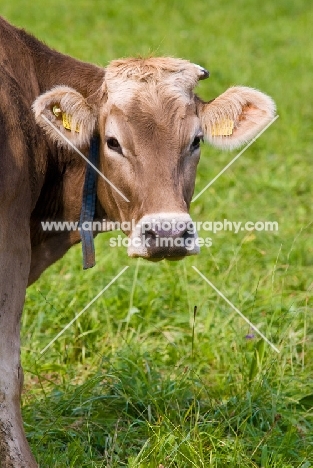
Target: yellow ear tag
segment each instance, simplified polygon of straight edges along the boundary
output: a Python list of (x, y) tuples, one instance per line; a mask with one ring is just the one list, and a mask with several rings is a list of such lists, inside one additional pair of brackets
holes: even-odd
[(56, 105), (54, 105), (52, 109), (54, 115), (58, 118), (61, 116), (62, 112), (60, 108)]
[[(62, 113), (62, 119), (63, 127), (68, 130), (71, 130), (71, 116), (65, 113)], [(75, 132), (79, 133), (80, 130), (78, 125), (77, 124), (75, 131)]]
[[(59, 107), (55, 105), (52, 109), (53, 114), (58, 118), (60, 118), (62, 115), (62, 119), (63, 127), (68, 130), (71, 130), (71, 116), (67, 114), (62, 112), (62, 111)], [(78, 134), (80, 130), (80, 129), (78, 125), (77, 125), (75, 130)]]
[(228, 136), (232, 135), (234, 127), (234, 121), (233, 121), (229, 119), (225, 119), (223, 120), (215, 123), (211, 128), (211, 135), (214, 136)]

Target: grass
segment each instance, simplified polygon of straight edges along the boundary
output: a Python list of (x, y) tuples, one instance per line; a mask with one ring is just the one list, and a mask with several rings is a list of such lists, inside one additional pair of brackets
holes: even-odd
[[(45, 272), (37, 283), (28, 289), (22, 325), (22, 357), (25, 373), (23, 408), (26, 432), (41, 468), (66, 467), (148, 468), (235, 467), (307, 468), (313, 465), (313, 385), (312, 312), (313, 271), (312, 176), (312, 111), (311, 106), (313, 62), (312, 33), (313, 7), (305, 0), (215, 2), (199, 0), (145, 2), (118, 0), (111, 2), (79, 0), (60, 1), (6, 2), (0, 0), (0, 13), (12, 22), (29, 30), (53, 47), (84, 60), (104, 65), (113, 58), (150, 53), (188, 58), (208, 68), (212, 77), (199, 85), (199, 94), (209, 100), (233, 84), (254, 86), (274, 97), (280, 118), (255, 144), (191, 206), (194, 220), (279, 221), (279, 232), (201, 233), (212, 238), (212, 247), (203, 249), (200, 256), (175, 264), (169, 263), (150, 264), (128, 259), (124, 248), (112, 249), (109, 245), (110, 233), (96, 238), (97, 266), (89, 271), (82, 271), (80, 246), (73, 248), (64, 259)], [(204, 146), (195, 189), (197, 194), (235, 155)], [(62, 336), (43, 356), (39, 353), (49, 342), (126, 264), (131, 267)], [(281, 350), (278, 355), (256, 335), (249, 339), (252, 330), (192, 268), (193, 264)]]

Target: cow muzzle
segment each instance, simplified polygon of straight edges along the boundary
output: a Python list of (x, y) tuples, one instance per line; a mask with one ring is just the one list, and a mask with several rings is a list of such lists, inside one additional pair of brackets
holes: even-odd
[(164, 259), (173, 260), (178, 260), (186, 256), (194, 255), (199, 253), (198, 239), (195, 227), (189, 215), (185, 213), (159, 213), (157, 214), (152, 214), (142, 217), (129, 237), (128, 255), (131, 257), (141, 257), (150, 260), (160, 260)]

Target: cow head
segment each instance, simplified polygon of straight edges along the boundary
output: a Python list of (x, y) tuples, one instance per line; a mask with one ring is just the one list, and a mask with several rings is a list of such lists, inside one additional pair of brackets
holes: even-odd
[[(235, 149), (250, 140), (271, 121), (275, 112), (275, 105), (269, 97), (259, 91), (245, 87), (233, 87), (212, 101), (204, 102), (193, 92), (198, 80), (208, 77), (208, 72), (199, 66), (184, 60), (169, 58), (151, 58), (146, 59), (129, 59), (113, 61), (106, 69), (104, 82), (95, 94), (85, 97), (76, 90), (66, 86), (58, 86), (38, 97), (33, 106), (37, 121), (51, 137), (63, 146), (68, 144), (62, 135), (78, 148), (85, 148), (94, 133), (99, 133), (101, 143), (99, 169), (126, 198), (121, 197), (112, 186), (99, 177), (97, 191), (98, 199), (110, 219), (125, 224), (133, 220), (136, 227), (125, 231), (132, 241), (128, 250), (129, 256), (150, 258), (177, 258), (197, 253), (199, 249), (188, 212), (194, 189), (196, 170), (200, 155), (200, 143), (204, 139), (213, 145), (223, 149)], [(46, 119), (50, 121), (58, 131), (49, 125)]]

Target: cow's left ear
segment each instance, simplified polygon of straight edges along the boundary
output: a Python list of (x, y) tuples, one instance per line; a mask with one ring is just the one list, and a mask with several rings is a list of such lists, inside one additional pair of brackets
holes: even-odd
[(257, 90), (246, 87), (232, 87), (215, 99), (207, 103), (202, 102), (200, 99), (196, 99), (197, 110), (205, 138), (214, 146), (223, 149), (234, 149), (239, 147), (251, 140), (274, 118), (276, 107), (274, 101), (268, 96)]
[[(87, 100), (78, 92), (74, 89), (66, 86), (57, 86), (41, 95), (35, 100), (32, 107), (35, 114), (36, 121), (44, 130), (50, 138), (55, 141), (61, 146), (70, 146), (68, 140), (77, 147), (81, 147), (89, 142), (95, 128), (97, 118), (94, 107), (88, 104)], [(63, 134), (66, 138), (62, 137)]]

